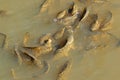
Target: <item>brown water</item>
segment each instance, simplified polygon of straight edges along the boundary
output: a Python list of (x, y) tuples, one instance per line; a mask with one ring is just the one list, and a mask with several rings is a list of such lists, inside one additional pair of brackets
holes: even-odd
[[(7, 14), (0, 15), (0, 33), (3, 33), (7, 35), (7, 39), (6, 41), (5, 48), (4, 49), (0, 49), (0, 80), (14, 80), (13, 77), (12, 72), (16, 73), (15, 74), (15, 80), (56, 80), (58, 69), (59, 71), (59, 66), (65, 62), (63, 61), (69, 60), (67, 59), (72, 59), (72, 68), (69, 74), (69, 75), (66, 76), (68, 80), (111, 80), (115, 79), (116, 80), (120, 80), (119, 73), (120, 75), (120, 62), (119, 64), (120, 56), (120, 47), (114, 47), (116, 46), (107, 47), (102, 49), (88, 50), (90, 51), (75, 50), (71, 51), (71, 55), (67, 58), (58, 59), (57, 61), (49, 59), (49, 57), (47, 57), (48, 59), (47, 60), (50, 65), (50, 71), (47, 73), (41, 74), (45, 71), (40, 69), (33, 65), (29, 65), (25, 64), (21, 65), (18, 64), (17, 58), (14, 54), (14, 52), (13, 48), (15, 44), (15, 43), (22, 42), (24, 34), (27, 32), (31, 32), (29, 33), (31, 34), (33, 39), (37, 39), (38, 38), (43, 34), (56, 31), (56, 30), (61, 26), (53, 22), (53, 18), (54, 18), (56, 13), (64, 9), (70, 4), (72, 0), (63, 0), (57, 1), (59, 0), (53, 0), (52, 4), (49, 8), (48, 13), (47, 12), (41, 13), (39, 13), (40, 6), (44, 0), (19, 0), (21, 1), (13, 0), (0, 0), (0, 10), (5, 10)], [(120, 13), (120, 1), (118, 0), (110, 0), (109, 5), (105, 6), (106, 7), (112, 11), (113, 15), (112, 30), (110, 30), (111, 33), (119, 39), (120, 39), (120, 29), (119, 25), (120, 25), (119, 21)], [(79, 43), (79, 39), (77, 40), (78, 42), (76, 43)], [(113, 44), (115, 43), (110, 43)]]

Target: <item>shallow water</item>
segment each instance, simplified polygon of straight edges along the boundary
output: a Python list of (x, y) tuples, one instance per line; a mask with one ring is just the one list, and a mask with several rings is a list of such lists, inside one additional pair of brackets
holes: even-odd
[[(58, 0), (53, 0), (52, 4), (49, 8), (48, 12), (41, 13), (39, 12), (41, 4), (42, 4), (44, 0), (23, 0), (19, 1), (15, 0), (8, 1), (10, 0), (0, 0), (0, 10), (5, 10), (7, 14), (0, 15), (0, 33), (3, 33), (7, 35), (6, 43), (3, 49), (0, 49), (0, 80), (40, 80), (38, 79), (45, 80), (56, 80), (58, 71), (61, 65), (66, 61), (70, 59), (72, 63), (72, 68), (69, 74), (66, 76), (68, 80), (112, 80), (114, 79), (119, 80), (120, 68), (119, 70), (120, 64), (119, 62), (120, 58), (120, 47), (117, 47), (113, 45), (117, 43), (114, 40), (111, 42), (112, 46), (103, 48), (104, 49), (99, 48), (86, 51), (79, 49), (75, 50), (71, 50), (70, 55), (69, 57), (56, 60), (52, 60), (50, 56), (45, 57), (45, 58), (48, 62), (50, 65), (50, 69), (48, 73), (44, 73), (44, 69), (42, 70), (34, 65), (29, 65), (25, 64), (19, 65), (17, 59), (17, 58), (14, 54), (14, 47), (15, 43), (21, 43), (26, 32), (30, 32), (31, 35), (33, 40), (33, 44), (42, 34), (53, 32), (61, 26), (53, 22), (53, 18), (54, 18), (56, 13), (64, 9), (70, 5), (72, 0), (68, 0), (64, 1), (65, 0), (56, 1)], [(119, 20), (120, 14), (120, 1), (118, 0), (110, 0), (110, 2), (108, 2), (109, 6), (107, 5), (103, 5), (112, 11), (113, 15), (112, 27), (113, 27), (110, 31), (116, 38), (120, 39), (120, 34), (119, 30), (120, 30), (119, 24), (120, 26)], [(78, 38), (76, 43), (79, 43), (81, 39)], [(82, 36), (81, 32), (76, 33), (81, 35)], [(13, 76), (12, 72), (16, 74)], [(78, 36), (80, 35), (75, 35)]]

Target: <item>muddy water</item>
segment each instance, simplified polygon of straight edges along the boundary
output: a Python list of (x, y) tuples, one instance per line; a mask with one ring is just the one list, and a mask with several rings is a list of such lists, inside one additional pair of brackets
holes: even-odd
[[(6, 13), (0, 15), (0, 33), (3, 33), (7, 35), (6, 43), (4, 47), (0, 49), (0, 80), (40, 80), (38, 79), (45, 80), (56, 80), (58, 72), (61, 66), (68, 60), (72, 61), (72, 66), (71, 70), (67, 76), (66, 74), (66, 79), (71, 80), (112, 80), (114, 79), (119, 80), (120, 68), (119, 70), (120, 65), (119, 60), (120, 60), (119, 55), (120, 57), (120, 47), (118, 47), (114, 46), (114, 39), (111, 43), (113, 46), (108, 47), (89, 50), (86, 51), (79, 49), (71, 51), (69, 57), (56, 60), (52, 60), (50, 56), (45, 57), (50, 66), (49, 65), (50, 70), (46, 74), (44, 69), (39, 68), (32, 64), (33, 65), (25, 64), (19, 65), (17, 59), (17, 58), (14, 54), (14, 47), (15, 43), (21, 43), (23, 39), (25, 33), (28, 32), (31, 34), (33, 41), (31, 42), (35, 43), (36, 40), (43, 34), (56, 31), (61, 25), (59, 25), (53, 22), (53, 18), (55, 17), (56, 13), (64, 9), (69, 5), (71, 4), (71, 0), (65, 0), (67, 1), (62, 0), (58, 1), (57, 0), (53, 0), (52, 4), (49, 8), (47, 12), (40, 13), (40, 7), (44, 0), (23, 0), (19, 1), (15, 0), (8, 1), (10, 0), (0, 0), (0, 10), (4, 10), (5, 12)], [(119, 29), (120, 31), (119, 25), (120, 25), (119, 21), (120, 13), (119, 8), (120, 10), (120, 1), (118, 0), (110, 0), (110, 2), (108, 2), (109, 6), (108, 5), (104, 5), (104, 7), (106, 7), (112, 11), (113, 15), (113, 21), (111, 26), (114, 27), (110, 31), (115, 37), (119, 39), (120, 38), (120, 34)], [(76, 43), (80, 42), (79, 36), (78, 39)], [(82, 32), (78, 32), (79, 35)]]

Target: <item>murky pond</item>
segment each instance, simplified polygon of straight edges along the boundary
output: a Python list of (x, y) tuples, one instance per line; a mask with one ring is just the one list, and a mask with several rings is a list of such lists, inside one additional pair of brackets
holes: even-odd
[(120, 33), (119, 20), (120, 14), (120, 0), (19, 0), (21, 1), (13, 0), (0, 0), (0, 80), (112, 80), (114, 79), (119, 80), (120, 68), (119, 70), (120, 64), (119, 62), (120, 58)]

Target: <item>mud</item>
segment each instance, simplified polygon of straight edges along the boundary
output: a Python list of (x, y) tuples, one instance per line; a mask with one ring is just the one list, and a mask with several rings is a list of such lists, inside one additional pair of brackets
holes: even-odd
[[(0, 79), (5, 80), (9, 80), (7, 79), (14, 80), (40, 80), (38, 79), (45, 80), (79, 80), (77, 79), (86, 80), (97, 80), (101, 79), (112, 80), (116, 78), (119, 79), (117, 75), (119, 72), (118, 62), (119, 60), (119, 50), (120, 45), (119, 28), (119, 22), (115, 19), (118, 19), (118, 12), (115, 8), (120, 6), (114, 1), (98, 0), (65, 0), (67, 1), (62, 0), (58, 1), (54, 0), (34, 0), (36, 1), (30, 0), (29, 2), (26, 0), (18, 2), (14, 0), (12, 0), (14, 2), (8, 2), (5, 4), (6, 1), (0, 1), (1, 5), (0, 14), (0, 52), (1, 50), (0, 59), (0, 68), (1, 72), (0, 75)], [(18, 6), (13, 5), (13, 3)], [(7, 44), (5, 43), (7, 39)]]
[(6, 34), (0, 33), (0, 48), (4, 48), (6, 40), (6, 36), (7, 38)]

